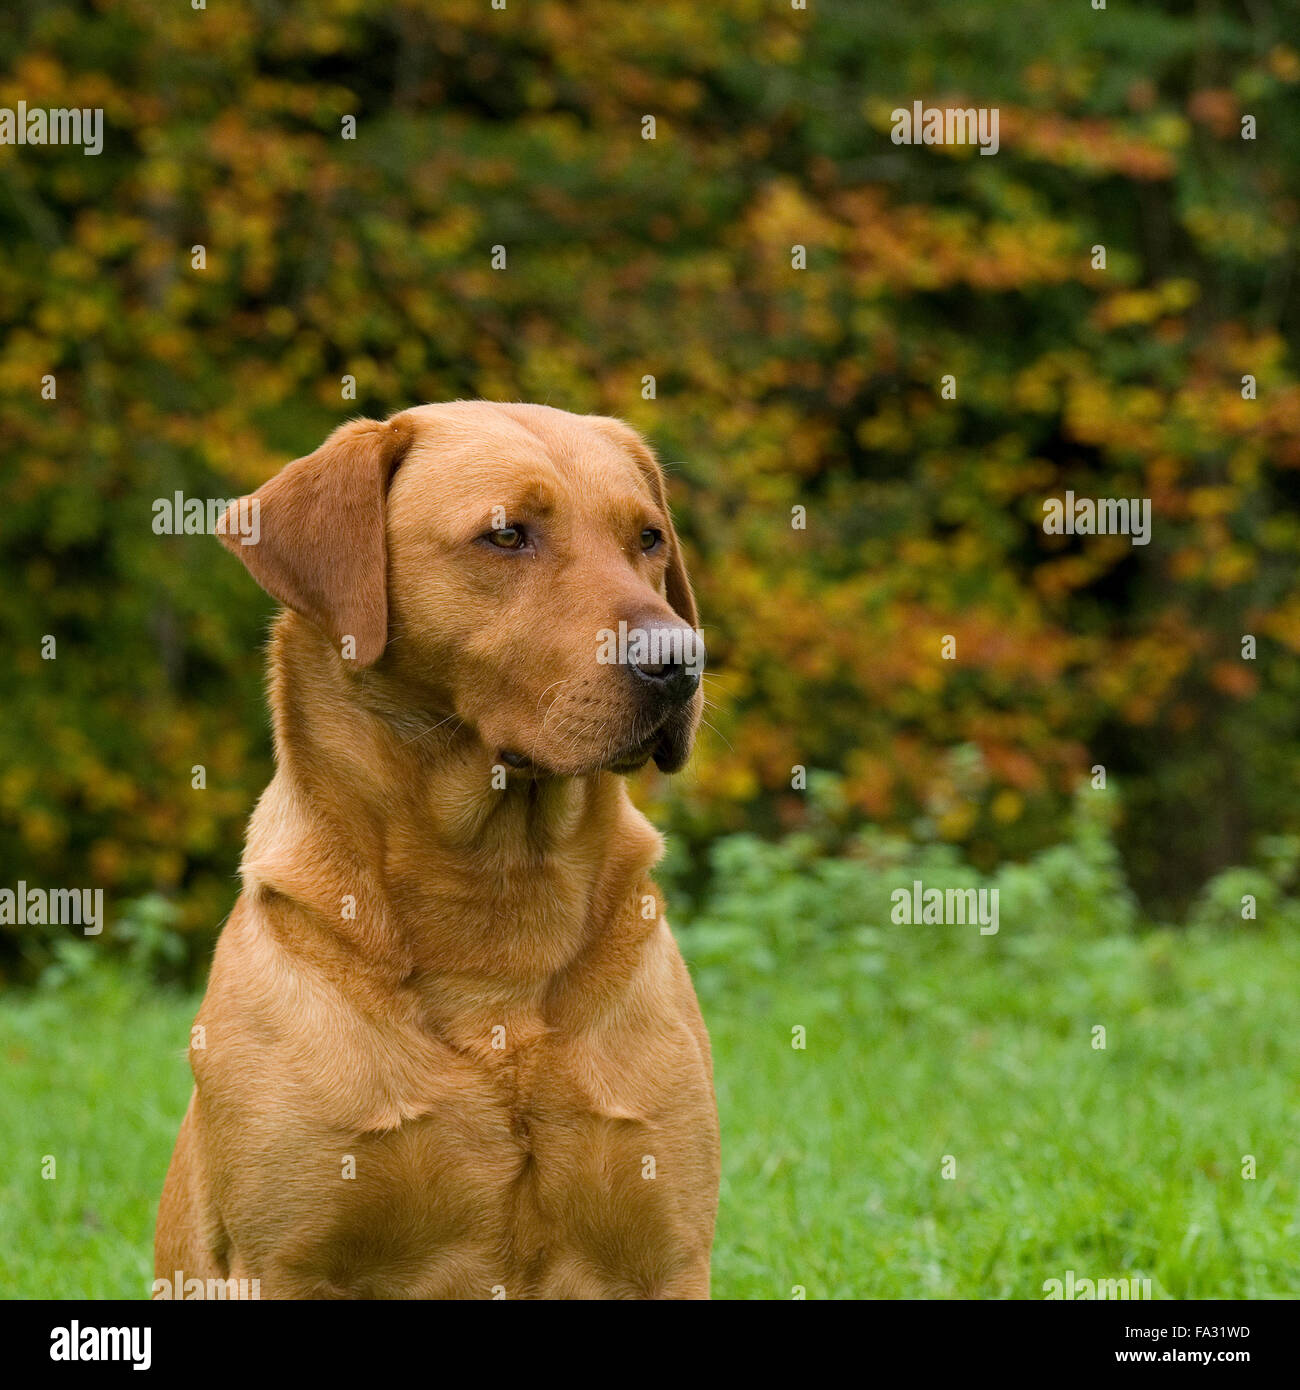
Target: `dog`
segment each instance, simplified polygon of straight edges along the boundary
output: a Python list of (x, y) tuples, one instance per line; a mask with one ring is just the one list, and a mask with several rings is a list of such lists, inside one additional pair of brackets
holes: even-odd
[[(243, 544), (234, 524), (220, 538), (283, 609), (273, 628), (269, 669), (277, 770), (249, 821), (239, 899), (222, 931), (189, 1051), (195, 1084), (162, 1191), (154, 1250), (159, 1279), (246, 1280), (266, 1298), (707, 1298), (719, 1179), (719, 1136), (709, 1043), (692, 985), (650, 876), (663, 840), (631, 802), (623, 776), (649, 763), (679, 771), (689, 756), (703, 705), (696, 605), (652, 449), (624, 422), (533, 405), (455, 401), (347, 424), (230, 510), (256, 503), (258, 543)], [(600, 660), (601, 635), (620, 628), (662, 640), (630, 644), (628, 661)]]

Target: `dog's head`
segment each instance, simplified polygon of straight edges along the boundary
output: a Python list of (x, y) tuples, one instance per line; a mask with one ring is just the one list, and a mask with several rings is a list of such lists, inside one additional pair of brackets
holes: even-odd
[(320, 627), (348, 669), (369, 671), (419, 713), (457, 715), (495, 755), (533, 775), (581, 775), (602, 768), (631, 772), (652, 758), (666, 772), (685, 763), (700, 716), (703, 655), (694, 600), (666, 502), (663, 474), (650, 449), (634, 430), (613, 418), (576, 415), (542, 406), (460, 402), (407, 410), (385, 422), (359, 421), (341, 427), (315, 452), (288, 465), (241, 506), (256, 503), (255, 544), (230, 530), (220, 538), (270, 594)]

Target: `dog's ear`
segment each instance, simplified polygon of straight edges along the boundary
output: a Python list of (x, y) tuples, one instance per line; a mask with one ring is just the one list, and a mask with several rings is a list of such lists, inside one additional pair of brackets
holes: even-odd
[[(222, 544), (242, 561), (263, 590), (316, 624), (360, 667), (377, 661), (387, 642), (387, 556), (385, 506), (390, 479), (413, 437), (410, 420), (399, 414), (388, 421), (360, 420), (338, 427), (316, 451), (289, 464), (252, 495), (232, 503), (215, 528)], [(355, 648), (344, 649), (349, 637)]]
[(637, 431), (615, 417), (590, 417), (605, 434), (632, 454), (641, 469), (666, 520), (669, 555), (665, 585), (667, 601), (672, 608), (692, 629), (699, 629), (698, 612), (691, 584), (686, 569), (681, 545), (672, 522), (664, 473), (652, 449)]

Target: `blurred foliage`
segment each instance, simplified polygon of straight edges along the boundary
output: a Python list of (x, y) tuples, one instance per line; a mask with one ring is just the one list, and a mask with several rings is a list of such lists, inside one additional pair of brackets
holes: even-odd
[[(1143, 913), (1127, 882), (1114, 835), (1117, 795), (1083, 789), (1076, 794), (1063, 839), (1022, 863), (1007, 861), (985, 875), (964, 861), (955, 847), (939, 841), (921, 842), (871, 826), (860, 830), (831, 854), (824, 835), (808, 829), (773, 842), (748, 833), (723, 836), (710, 846), (707, 889), (697, 892), (680, 856), (668, 861), (669, 899), (689, 924), (683, 942), (704, 999), (762, 984), (786, 972), (854, 983), (857, 998), (866, 989), (883, 997), (858, 1004), (868, 1009), (885, 1006), (892, 982), (906, 975), (918, 960), (940, 962), (960, 976), (965, 964), (994, 957), (1012, 967), (1019, 956), (1053, 951), (1063, 941), (1075, 949), (1132, 935), (1143, 925)], [(1191, 905), (1189, 921), (1198, 929), (1233, 933), (1300, 929), (1300, 906), (1288, 857), (1272, 856), (1262, 868), (1229, 868), (1209, 879)], [(996, 891), (998, 930), (985, 936), (977, 925), (936, 925), (894, 921), (892, 894), (920, 882), (925, 889)]]
[[(180, 929), (211, 931), (231, 904), (243, 822), (270, 769), (258, 647), (271, 606), (210, 538), (153, 534), (154, 498), (237, 496), (351, 416), (458, 397), (525, 399), (628, 417), (667, 459), (714, 662), (708, 730), (690, 775), (649, 790), (698, 861), (720, 832), (799, 830), (809, 798), (790, 789), (795, 764), (837, 773), (842, 817), (936, 837), (987, 871), (1063, 837), (1075, 787), (1095, 762), (1125, 779), (1127, 815), (1118, 838), (1136, 887), (1160, 909), (1185, 904), (1211, 872), (1249, 860), (1256, 835), (1299, 831), (1300, 589), (1300, 385), (1296, 371), (1300, 194), (1300, 4), (1037, 4), (742, 0), (624, 5), (605, 0), (315, 0), (221, 0), (202, 11), (145, 0), (31, 1), (0, 19), (0, 106), (103, 106), (105, 152), (0, 145), (0, 625), (6, 637), (0, 728), (0, 884), (103, 885), (114, 922), (123, 903), (154, 893), (178, 904)], [(1153, 542), (1043, 535), (1042, 500), (1069, 488), (1081, 495), (1152, 498)], [(1001, 151), (892, 145), (890, 110), (914, 102), (999, 107)]]

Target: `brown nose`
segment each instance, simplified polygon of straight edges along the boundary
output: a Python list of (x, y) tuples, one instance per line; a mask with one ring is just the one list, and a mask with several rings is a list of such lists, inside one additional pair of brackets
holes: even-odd
[(702, 641), (694, 630), (684, 625), (653, 619), (638, 626), (633, 632), (630, 643), (628, 665), (635, 678), (667, 703), (684, 704), (692, 697), (699, 686), (705, 662), (705, 651)]

